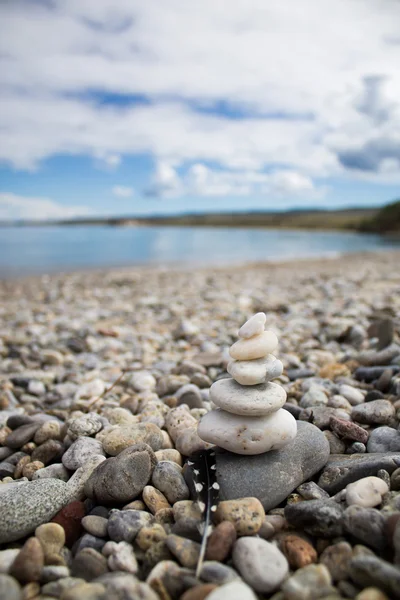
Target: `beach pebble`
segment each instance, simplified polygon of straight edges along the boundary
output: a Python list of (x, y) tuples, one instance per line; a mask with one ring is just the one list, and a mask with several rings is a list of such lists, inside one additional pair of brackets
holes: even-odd
[(81, 436), (76, 439), (62, 456), (62, 464), (68, 469), (74, 471), (85, 464), (88, 458), (93, 455), (105, 455), (101, 442), (93, 438), (85, 436)]
[(254, 456), (242, 456), (228, 452), (216, 455), (218, 480), (220, 487), (220, 499), (236, 499), (242, 497), (254, 496), (260, 500), (266, 510), (274, 508), (281, 502), (286, 499), (289, 494), (302, 483), (309, 479), (325, 465), (329, 457), (329, 445), (322, 432), (313, 425), (303, 422), (297, 422), (297, 434), (293, 442), (277, 452), (267, 453)]
[(189, 411), (188, 407), (186, 405), (182, 405), (169, 411), (165, 419), (166, 425), (167, 430), (172, 440), (176, 440), (178, 436), (181, 432), (192, 428), (197, 426), (197, 421)]
[(110, 458), (101, 463), (91, 474), (85, 485), (85, 494), (100, 504), (108, 504), (114, 502), (127, 502), (139, 495), (150, 480), (153, 471), (157, 461), (153, 451), (149, 445), (141, 443), (129, 447), (117, 455), (116, 457)]
[(162, 492), (170, 503), (173, 504), (178, 501), (188, 499), (190, 496), (189, 490), (187, 486), (180, 467), (175, 463), (168, 461), (159, 461), (154, 469), (152, 477), (152, 485), (157, 489)]
[(217, 561), (224, 562), (225, 560), (230, 554), (233, 545), (237, 538), (236, 529), (234, 523), (228, 520), (223, 520), (215, 527), (208, 538), (207, 543), (205, 558), (210, 561)]
[(364, 444), (367, 442), (369, 435), (368, 431), (359, 426), (355, 423), (332, 416), (330, 419), (330, 427), (333, 432), (337, 434), (340, 438), (344, 439), (353, 440)]
[(288, 504), (285, 508), (285, 517), (290, 525), (302, 528), (311, 535), (326, 538), (328, 538), (342, 535), (343, 525), (343, 510), (335, 501), (323, 499), (324, 500), (313, 500), (292, 504)]
[(329, 459), (318, 480), (318, 485), (324, 489), (330, 494), (335, 494), (344, 488), (350, 483), (357, 481), (362, 478), (377, 474), (379, 470), (384, 469), (390, 474), (398, 467), (400, 467), (400, 453), (386, 454), (388, 453), (374, 453), (376, 454), (352, 455), (332, 455)]
[(100, 516), (94, 515), (86, 515), (82, 520), (82, 525), (87, 532), (92, 535), (98, 537), (102, 538), (107, 536), (108, 519)]
[(115, 427), (108, 432), (105, 432), (101, 440), (105, 452), (114, 457), (127, 448), (131, 446), (142, 442), (149, 445), (155, 451), (161, 449), (163, 445), (163, 437), (160, 428), (156, 425), (152, 423), (134, 423), (130, 425), (124, 425)]
[(165, 540), (167, 536), (167, 534), (163, 526), (158, 523), (154, 523), (154, 524), (147, 526), (142, 527), (137, 535), (135, 540), (135, 544), (140, 548), (145, 551), (155, 544), (156, 544)]
[(253, 455), (263, 453), (282, 448), (291, 442), (296, 437), (297, 429), (295, 418), (287, 411), (282, 409), (262, 417), (238, 416), (219, 409), (211, 411), (203, 417), (198, 426), (198, 435), (205, 441), (216, 445), (237, 454)]
[(232, 581), (240, 579), (240, 577), (236, 570), (229, 566), (223, 563), (215, 561), (208, 561), (208, 560), (203, 563), (200, 573), (200, 579), (204, 581), (209, 582), (215, 583), (218, 585), (222, 585)]
[(12, 431), (6, 438), (4, 443), (8, 447), (14, 449), (21, 448), (25, 444), (34, 438), (36, 431), (40, 428), (41, 424), (40, 422), (32, 422), (20, 426)]
[(316, 385), (312, 385), (308, 390), (302, 397), (299, 403), (300, 407), (305, 409), (306, 408), (317, 406), (326, 406), (328, 403), (328, 398), (326, 394), (324, 389)]
[(91, 581), (108, 572), (107, 559), (101, 554), (93, 548), (86, 547), (79, 551), (75, 556), (72, 562), (71, 569), (71, 574), (75, 577), (81, 578), (87, 581)]
[(9, 570), (9, 574), (15, 577), (22, 584), (40, 580), (41, 575), (44, 564), (44, 554), (40, 541), (34, 537), (31, 537), (26, 541), (14, 561)]
[(349, 574), (349, 565), (353, 555), (352, 547), (347, 541), (342, 541), (328, 546), (320, 555), (320, 563), (326, 566), (331, 576), (332, 580), (336, 582), (347, 579)]
[(41, 426), (36, 432), (34, 436), (34, 442), (39, 445), (45, 442), (50, 439), (54, 439), (59, 440), (61, 435), (61, 428), (60, 424), (56, 421), (47, 421), (41, 425)]
[(0, 598), (3, 598), (7, 600), (24, 600), (21, 587), (14, 577), (4, 574), (0, 574)]
[(295, 570), (316, 562), (318, 557), (317, 553), (313, 546), (306, 540), (294, 534), (290, 534), (283, 538), (280, 546), (283, 553), (287, 559), (290, 567)]
[(70, 500), (83, 500), (86, 496), (85, 490), (85, 485), (93, 472), (101, 463), (106, 461), (106, 458), (102, 455), (90, 455), (87, 459), (84, 465), (78, 468), (69, 480), (68, 479), (67, 485), (70, 496)]
[(282, 387), (274, 383), (268, 382), (256, 386), (244, 387), (231, 378), (225, 378), (214, 383), (210, 389), (210, 398), (213, 403), (225, 411), (238, 415), (248, 416), (252, 417), (257, 416), (264, 416), (275, 412), (285, 404), (286, 398), (286, 392)]
[(229, 600), (257, 600), (257, 598), (250, 586), (246, 585), (243, 581), (238, 580), (225, 584), (211, 592), (207, 597), (207, 600), (225, 600), (229, 597)]
[(164, 494), (154, 487), (150, 485), (146, 485), (142, 492), (143, 501), (152, 513), (155, 514), (160, 510), (166, 508), (170, 508), (171, 506)]
[(266, 315), (262, 312), (258, 312), (248, 319), (240, 328), (238, 332), (238, 337), (243, 338), (250, 338), (254, 336), (259, 335), (263, 333), (266, 321)]
[(46, 523), (36, 528), (35, 532), (35, 536), (40, 542), (44, 555), (46, 564), (52, 564), (51, 559), (60, 554), (66, 540), (65, 532), (62, 526), (57, 523)]
[(63, 527), (65, 533), (66, 545), (70, 548), (78, 539), (82, 529), (81, 523), (82, 519), (85, 515), (85, 510), (84, 503), (80, 501), (72, 501), (54, 516), (51, 522), (57, 523)]
[(107, 562), (108, 566), (111, 571), (122, 571), (134, 574), (138, 573), (138, 563), (133, 548), (129, 543), (123, 541), (118, 543), (112, 542), (108, 542), (103, 548), (103, 554), (107, 556)]
[(186, 404), (190, 409), (195, 408), (203, 408), (204, 405), (202, 396), (199, 388), (195, 385), (191, 383), (185, 385), (178, 389), (174, 396), (177, 398), (177, 405)]
[[(88, 583), (82, 582), (74, 585), (63, 591), (60, 596), (60, 600), (104, 600), (105, 594), (105, 588), (102, 584), (98, 583)], [(81, 580), (77, 578), (74, 578), (75, 581), (80, 582)]]
[(367, 451), (371, 453), (400, 452), (400, 430), (393, 429), (392, 427), (382, 426), (376, 428), (370, 433), (367, 445)]
[(351, 505), (344, 511), (343, 520), (345, 530), (356, 538), (361, 542), (377, 550), (381, 550), (386, 546), (385, 533), (385, 519), (382, 513), (376, 509), (372, 508), (366, 508), (355, 505)]
[(289, 568), (287, 560), (280, 550), (274, 545), (262, 539), (254, 537), (242, 537), (235, 542), (232, 555), (234, 565), (238, 570), (244, 580), (256, 591), (262, 593), (270, 593), (276, 589), (282, 582), (288, 573)]
[(61, 508), (67, 504), (70, 498), (70, 494), (66, 483), (55, 479), (42, 479), (15, 486), (0, 495), (0, 543), (14, 541), (22, 538), (34, 531), (36, 527), (50, 520)]
[(95, 413), (88, 413), (90, 414), (79, 417), (75, 419), (71, 419), (68, 423), (68, 430), (67, 432), (71, 439), (75, 439), (81, 436), (88, 436), (94, 435), (102, 429), (103, 425), (102, 419)]
[(339, 387), (339, 394), (345, 398), (353, 406), (354, 406), (364, 403), (364, 395), (362, 391), (349, 385), (345, 384), (341, 384)]
[(400, 598), (400, 570), (388, 562), (377, 557), (371, 556), (355, 556), (350, 563), (350, 575), (352, 580), (358, 585), (363, 588), (369, 586), (374, 586), (382, 590), (388, 594), (389, 598)]
[(390, 490), (386, 482), (378, 477), (371, 476), (369, 477), (363, 478), (353, 483), (347, 485), (346, 490), (346, 501), (348, 505), (358, 505), (367, 508), (371, 508), (379, 505), (382, 501), (382, 496)]
[(231, 358), (238, 360), (251, 360), (261, 358), (273, 352), (276, 348), (278, 344), (278, 337), (271, 331), (263, 331), (265, 332), (247, 339), (241, 338), (231, 346), (229, 351)]
[(284, 598), (290, 600), (309, 600), (315, 598), (327, 597), (329, 593), (334, 591), (331, 585), (331, 576), (326, 566), (319, 564), (317, 565), (308, 565), (298, 570), (285, 581), (282, 585), (282, 590), (284, 594)]
[(233, 524), (237, 535), (240, 536), (247, 536), (256, 534), (261, 527), (265, 516), (264, 508), (258, 498), (249, 497), (235, 500), (221, 501), (218, 505), (215, 515), (215, 520), (218, 524), (227, 521)]
[[(180, 455), (185, 456), (189, 456), (192, 454), (201, 450), (206, 450), (212, 447), (213, 444), (208, 443), (200, 438), (197, 432), (197, 425), (183, 430), (178, 434), (175, 440), (175, 444), (176, 448)], [(177, 465), (179, 462), (175, 461)]]
[(19, 548), (13, 548), (0, 551), (0, 574), (7, 574), (11, 566), (14, 561), (20, 550)]
[(357, 422), (365, 424), (379, 424), (386, 425), (391, 422), (392, 419), (395, 415), (395, 407), (387, 400), (375, 400), (370, 402), (358, 405), (353, 407), (351, 414), (352, 419)]
[(154, 390), (156, 386), (156, 381), (153, 375), (148, 371), (136, 371), (130, 375), (129, 380), (130, 385), (132, 386), (135, 391), (140, 392), (148, 390)]
[(111, 539), (116, 542), (126, 541), (127, 542), (132, 542), (142, 527), (152, 524), (155, 521), (153, 515), (144, 511), (134, 510), (121, 510), (113, 509), (110, 514), (108, 522), (108, 534)]
[(227, 370), (235, 381), (244, 386), (251, 386), (261, 384), (281, 376), (283, 371), (283, 366), (282, 362), (269, 353), (267, 356), (255, 360), (247, 361), (241, 361), (233, 360), (228, 363)]
[(169, 534), (166, 539), (166, 545), (170, 551), (177, 559), (181, 565), (187, 568), (192, 569), (196, 567), (200, 553), (200, 544), (193, 541), (177, 535)]

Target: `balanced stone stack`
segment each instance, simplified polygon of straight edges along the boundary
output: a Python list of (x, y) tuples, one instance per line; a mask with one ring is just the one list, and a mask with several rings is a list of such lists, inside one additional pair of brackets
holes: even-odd
[(290, 413), (282, 408), (286, 400), (286, 392), (280, 385), (270, 381), (282, 375), (283, 367), (281, 361), (271, 354), (276, 348), (278, 344), (277, 336), (271, 331), (264, 331), (266, 317), (264, 313), (257, 313), (244, 324), (238, 332), (239, 340), (230, 347), (230, 355), (233, 359), (228, 365), (228, 373), (232, 376), (217, 381), (210, 387), (210, 399), (217, 408), (206, 414), (201, 420), (198, 427), (198, 434), (201, 439), (238, 454), (255, 455), (282, 448), (295, 438), (297, 431), (296, 421)]

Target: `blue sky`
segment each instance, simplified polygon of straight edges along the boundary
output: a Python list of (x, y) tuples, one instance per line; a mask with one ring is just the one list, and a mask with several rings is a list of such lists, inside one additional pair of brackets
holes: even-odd
[(191, 0), (68, 0), (16, 0), (0, 3), (0, 219), (77, 217), (87, 215), (119, 215), (260, 209), (273, 210), (310, 206), (324, 208), (380, 205), (400, 196), (400, 38), (398, 31), (400, 4), (394, 0), (291, 0), (231, 0), (203, 0), (202, 4)]

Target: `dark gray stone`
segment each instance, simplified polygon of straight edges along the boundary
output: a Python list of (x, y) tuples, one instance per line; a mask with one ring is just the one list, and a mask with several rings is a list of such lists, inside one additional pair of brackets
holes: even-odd
[(116, 502), (124, 503), (128, 502), (140, 494), (149, 481), (157, 462), (155, 455), (151, 447), (143, 442), (129, 447), (121, 452), (115, 457), (110, 458), (98, 465), (85, 484), (85, 495), (101, 504), (108, 504)]
[(400, 431), (386, 426), (382, 426), (373, 430), (370, 434), (367, 445), (367, 449), (369, 453), (373, 453), (400, 452)]
[(74, 554), (78, 553), (85, 548), (92, 548), (100, 552), (104, 546), (107, 541), (96, 536), (86, 533), (77, 541), (73, 549)]
[(347, 486), (347, 484), (352, 483), (364, 477), (375, 475), (381, 469), (385, 469), (388, 473), (392, 473), (396, 468), (400, 467), (400, 453), (393, 453), (389, 454), (379, 453), (374, 454), (358, 454), (348, 455), (332, 454), (329, 459), (318, 481), (318, 485), (324, 489), (330, 494), (335, 494)]
[(32, 440), (36, 432), (42, 424), (35, 421), (27, 424), (22, 425), (10, 433), (6, 438), (5, 445), (10, 448), (17, 449), (21, 447), (28, 442)]
[(311, 377), (316, 373), (313, 369), (301, 368), (295, 368), (293, 369), (288, 369), (287, 371), (287, 375), (291, 381), (296, 381), (294, 380), (301, 379)]
[(329, 457), (330, 449), (329, 444), (322, 432), (311, 424), (304, 422), (297, 422), (298, 430), (297, 435), (293, 442), (281, 450), (276, 450), (254, 456), (243, 456), (227, 452), (217, 453), (217, 476), (220, 487), (220, 498), (224, 500), (248, 497), (257, 497), (263, 505), (265, 510), (269, 510), (275, 507), (287, 497), (293, 490), (320, 470), (326, 463)]
[(296, 528), (302, 528), (311, 535), (326, 538), (330, 538), (342, 535), (343, 527), (343, 510), (341, 506), (334, 501), (322, 499), (324, 500), (311, 500), (288, 505), (285, 508), (285, 517), (290, 525)]
[(18, 540), (32, 532), (40, 525), (47, 522), (70, 501), (70, 493), (66, 483), (55, 479), (44, 479), (18, 485), (13, 484), (11, 488), (0, 495), (0, 543)]
[(374, 366), (389, 365), (395, 357), (396, 358), (400, 353), (400, 346), (396, 344), (391, 344), (385, 348), (377, 351), (373, 350), (367, 350), (360, 353), (355, 357), (360, 364), (364, 366)]
[(386, 544), (385, 539), (385, 518), (379, 510), (372, 508), (366, 508), (354, 505), (349, 507), (344, 511), (343, 522), (345, 530), (352, 535), (358, 540), (367, 545), (382, 552)]
[(391, 422), (391, 421), (395, 415), (395, 407), (387, 400), (380, 399), (358, 405), (353, 407), (351, 414), (352, 419), (357, 422), (365, 424), (380, 424), (385, 425)]
[(4, 478), (5, 477), (13, 477), (14, 472), (15, 470), (15, 466), (7, 461), (4, 461), (0, 463), (0, 479)]
[(359, 556), (352, 559), (350, 563), (350, 576), (353, 581), (362, 588), (369, 587), (376, 587), (383, 590), (388, 594), (390, 598), (400, 598), (400, 569), (377, 557), (369, 556)]
[[(355, 378), (360, 381), (364, 381), (368, 383), (373, 381), (379, 378), (383, 373), (386, 369), (386, 367), (372, 366), (374, 367), (360, 367), (356, 369), (355, 374)], [(391, 364), (391, 368), (394, 374), (400, 372), (400, 367)]]
[(111, 540), (118, 542), (125, 541), (132, 542), (142, 527), (152, 524), (155, 521), (154, 516), (147, 512), (138, 510), (112, 510), (109, 517), (108, 524), (108, 534)]
[(348, 483), (352, 483), (370, 475), (376, 475), (380, 469), (384, 469), (389, 473), (391, 473), (400, 466), (400, 452), (394, 452), (390, 454), (377, 453), (375, 454), (331, 454), (327, 464), (324, 469), (318, 481), (318, 485), (332, 495), (345, 488)]
[(222, 585), (231, 581), (238, 579), (240, 579), (240, 575), (231, 567), (225, 564), (215, 561), (204, 561), (200, 574), (200, 579), (206, 582), (213, 583), (218, 585)]

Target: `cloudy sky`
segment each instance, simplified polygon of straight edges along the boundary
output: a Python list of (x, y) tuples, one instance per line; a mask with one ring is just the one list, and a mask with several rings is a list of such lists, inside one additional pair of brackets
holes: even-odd
[(311, 206), (332, 207), (384, 204), (400, 195), (400, 0), (146, 0), (0, 0), (0, 219), (26, 217), (55, 218), (94, 214), (137, 214), (211, 210), (276, 209)]

